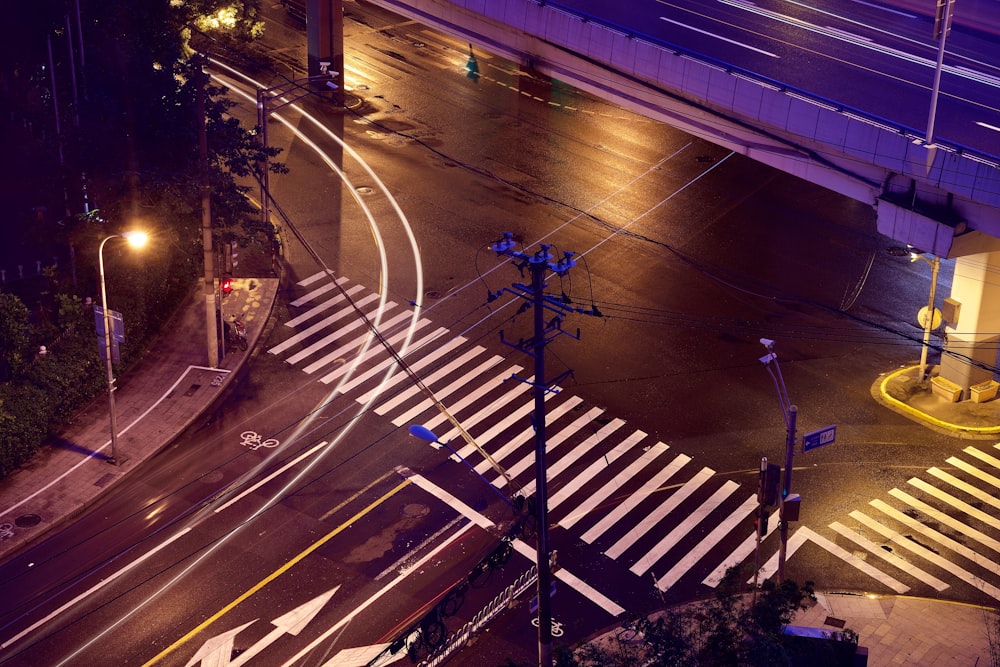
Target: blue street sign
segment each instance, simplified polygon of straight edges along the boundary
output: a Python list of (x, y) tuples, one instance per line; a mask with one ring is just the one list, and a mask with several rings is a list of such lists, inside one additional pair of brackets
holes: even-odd
[(807, 433), (803, 437), (803, 453), (826, 445), (831, 444), (835, 441), (836, 429), (836, 424)]

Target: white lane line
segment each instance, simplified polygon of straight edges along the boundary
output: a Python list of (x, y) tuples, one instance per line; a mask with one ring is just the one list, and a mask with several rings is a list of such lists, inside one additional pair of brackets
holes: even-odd
[[(614, 419), (590, 436), (583, 442), (573, 447), (572, 455), (565, 455), (547, 469), (547, 476), (549, 484), (580, 458), (588, 453), (597, 445), (626, 423), (620, 419)], [(537, 483), (533, 479), (521, 489), (526, 497), (535, 493)], [(521, 460), (516, 468), (527, 463), (533, 465), (535, 460), (533, 451)], [(546, 440), (546, 454), (550, 453), (563, 441), (551, 442)]]
[[(738, 566), (754, 553), (756, 546), (756, 531), (749, 534), (733, 551), (730, 555), (725, 558), (701, 583), (713, 588), (717, 587), (730, 569)], [(773, 531), (768, 530), (768, 534), (764, 539), (766, 539)], [(770, 515), (768, 518), (768, 527), (770, 530)]]
[(739, 488), (738, 484), (729, 479), (723, 486), (718, 489), (696, 509), (679, 523), (654, 546), (637, 560), (629, 570), (640, 576), (646, 573), (654, 565), (684, 537), (713, 512), (731, 495)]
[[(269, 349), (268, 352), (272, 354), (279, 354), (327, 327), (338, 320), (346, 317), (351, 311), (345, 309), (337, 312), (336, 314), (329, 316), (305, 329), (300, 330), (284, 341)], [(369, 294), (356, 302), (359, 308), (378, 298), (378, 294)]]
[[(333, 307), (341, 303), (346, 301), (348, 296), (352, 297), (365, 289), (362, 285), (354, 285), (341, 292), (327, 300), (319, 303), (286, 322), (285, 326), (294, 328)], [(337, 282), (341, 284), (347, 282), (348, 278), (340, 278)]]
[[(308, 336), (329, 329), (336, 321), (350, 317), (344, 324), (332, 327), (333, 331), (324, 336), (286, 359), (287, 363), (294, 364), (320, 350), (326, 347), (332, 342), (347, 335), (355, 329), (362, 329), (355, 340), (362, 341), (371, 334), (361, 318), (356, 317), (354, 309), (345, 309), (300, 332)], [(370, 310), (363, 313), (366, 319), (371, 320), (377, 317), (379, 313), (387, 313), (398, 305), (390, 301), (384, 305), (378, 304)], [(379, 295), (369, 295), (355, 302), (359, 309), (368, 302), (377, 299)], [(402, 311), (402, 317), (413, 316), (411, 311)]]
[[(352, 351), (361, 347), (369, 335), (367, 327), (364, 333), (360, 336), (343, 344), (302, 368), (303, 372), (311, 374), (340, 360), (346, 362)], [(416, 324), (413, 323), (413, 312), (405, 309), (402, 313), (397, 313), (384, 322), (379, 323), (378, 331), (390, 331), (398, 324), (402, 324), (405, 320), (410, 320), (410, 325), (402, 330), (402, 334), (414, 334), (421, 328), (420, 322), (425, 320), (418, 320)], [(342, 329), (322, 339), (326, 342), (331, 342), (344, 333), (346, 329)]]
[[(505, 374), (497, 375), (477, 386), (460, 399), (448, 406), (448, 411), (453, 415), (457, 415), (464, 409), (477, 402), (485, 395), (502, 385), (506, 378), (524, 370), (519, 366), (514, 366), (506, 370)], [(449, 419), (445, 414), (440, 412), (433, 417), (424, 422), (425, 426), (432, 430)]]
[(888, 516), (946, 547), (981, 567), (995, 574), (1000, 575), (1000, 566), (988, 557), (984, 556), (953, 539), (929, 527), (901, 512), (879, 499), (869, 501), (871, 505)]
[(489, 529), (493, 527), (494, 523), (482, 514), (474, 510), (466, 504), (444, 489), (434, 484), (422, 476), (417, 474), (413, 474), (406, 477), (417, 486), (431, 495), (444, 502), (478, 526), (484, 529)]
[[(370, 334), (367, 326), (361, 335), (341, 345), (305, 366), (302, 370), (307, 374), (311, 374), (339, 360), (345, 360), (355, 350), (362, 346)], [(381, 331), (388, 331), (407, 320), (411, 320), (411, 326), (403, 330), (412, 333), (418, 328), (412, 324), (412, 311), (405, 310), (382, 322), (377, 329)], [(325, 337), (315, 345), (325, 347), (355, 327), (351, 326), (342, 328)], [(309, 348), (308, 352), (303, 351), (286, 360), (292, 364), (291, 358), (296, 360), (312, 354), (315, 350)], [(360, 323), (360, 319), (355, 321)]]
[(619, 490), (624, 484), (633, 479), (638, 472), (651, 464), (654, 459), (669, 449), (667, 445), (658, 442), (646, 450), (642, 455), (621, 471), (610, 481), (574, 508), (573, 513), (561, 519), (557, 524), (565, 529), (569, 529), (585, 516), (594, 510), (600, 503), (605, 501), (612, 494)]
[[(475, 441), (482, 447), (488, 444), (495, 438), (513, 425), (518, 421), (527, 417), (531, 413), (535, 406), (533, 399), (521, 405), (488, 430), (475, 437)], [(549, 400), (555, 395), (551, 393), (547, 393), (544, 400)], [(468, 449), (471, 445), (466, 445), (463, 450)]]
[[(887, 574), (869, 564), (864, 560), (851, 553), (805, 526), (800, 526), (789, 540), (786, 558), (790, 557), (807, 539), (847, 563), (893, 590), (898, 594), (907, 593), (909, 587)], [(768, 563), (768, 576), (775, 571), (770, 566), (776, 566), (778, 553)]]
[(303, 287), (307, 287), (312, 284), (322, 279), (327, 278), (333, 275), (325, 271), (319, 271), (299, 281), (297, 284)]
[[(587, 599), (603, 609), (611, 615), (616, 617), (627, 611), (612, 600), (560, 565), (552, 573), (555, 578), (562, 581), (582, 595)], [(513, 540), (513, 545), (519, 553), (533, 562), (537, 560), (535, 549), (519, 539)]]
[(364, 602), (356, 607), (342, 619), (333, 625), (282, 665), (282, 667), (292, 667), (302, 659), (315, 651), (320, 645), (326, 645), (328, 639), (348, 624), (359, 614), (373, 604), (384, 595), (390, 592), (413, 572), (417, 571), (429, 563), (439, 558), (439, 554), (452, 546), (460, 537), (473, 528), (473, 523), (467, 523), (450, 538), (416, 562), (407, 570), (383, 586), (374, 594)]
[[(410, 370), (416, 373), (439, 359), (466, 342), (465, 337), (458, 336), (450, 339), (442, 345), (432, 350), (422, 358), (408, 365)], [(397, 384), (409, 378), (408, 374), (400, 372), (388, 380), (383, 382), (360, 397), (357, 402), (364, 404), (374, 400), (380, 394), (386, 392)], [(356, 385), (357, 380), (342, 386), (342, 393), (345, 393)]]
[(592, 543), (597, 539), (609, 528), (631, 511), (683, 467), (692, 458), (683, 454), (679, 454), (664, 468), (659, 471), (613, 510), (609, 512), (596, 524), (582, 535), (582, 539), (588, 543)]
[(969, 446), (962, 451), (996, 468), (1000, 469), (1000, 460), (974, 447)]
[(698, 28), (661, 16), (660, 15), (659, 19), (686, 29), (747, 49), (774, 58), (781, 58), (777, 54), (740, 42)]
[(267, 476), (261, 479), (251, 486), (246, 488), (240, 493), (214, 509), (214, 513), (219, 513), (255, 491), (262, 486), (282, 473), (292, 468), (305, 459), (321, 451), (328, 443), (327, 441), (321, 441)]
[(844, 537), (849, 539), (870, 553), (884, 560), (895, 567), (929, 585), (938, 591), (942, 591), (949, 587), (948, 584), (919, 568), (892, 552), (885, 549), (838, 522), (833, 522), (829, 527)]
[(976, 529), (955, 519), (949, 515), (927, 504), (899, 489), (894, 488), (889, 491), (890, 495), (923, 512), (940, 523), (950, 527), (956, 531), (964, 534), (1000, 554), (1000, 541), (988, 536)]
[[(514, 382), (506, 393), (500, 397), (471, 415), (461, 420), (461, 425), (467, 433), (485, 419), (494, 415), (497, 409), (507, 403), (512, 402), (515, 398), (523, 397), (525, 389), (520, 382)], [(440, 438), (446, 443), (462, 435), (455, 426), (453, 427)], [(458, 451), (462, 457), (467, 459), (477, 448), (471, 445), (467, 445)], [(533, 376), (529, 376), (528, 382), (533, 381)]]
[(703, 484), (712, 478), (715, 471), (706, 467), (702, 469), (646, 516), (627, 533), (608, 549), (604, 553), (611, 558), (616, 559), (642, 537), (648, 533), (664, 518)]
[(850, 517), (874, 530), (895, 543), (915, 553), (945, 571), (956, 576), (964, 582), (1000, 601), (1000, 590), (994, 586), (985, 582), (981, 577), (974, 575), (952, 562), (881, 524), (859, 511), (855, 510), (850, 513)]
[[(364, 363), (381, 355), (387, 355), (384, 359), (368, 370), (339, 386), (338, 391), (344, 395), (383, 371), (390, 365), (396, 362), (395, 358), (387, 354), (386, 348), (380, 344), (367, 348), (361, 356), (324, 376), (321, 381), (328, 384), (333, 382), (342, 375)], [(451, 334), (446, 328), (440, 327), (421, 338), (417, 338), (415, 342), (411, 341), (411, 346), (403, 356), (407, 360), (418, 351), (446, 334)], [(404, 331), (391, 336), (388, 340), (389, 344), (395, 349), (397, 344), (403, 339), (408, 332)], [(423, 317), (414, 326), (414, 333), (431, 323), (429, 319)]]
[(154, 555), (191, 531), (190, 527), (183, 529), (176, 534), (165, 540), (146, 553), (119, 570), (108, 576), (86, 591), (77, 596), (43, 618), (37, 621), (29, 627), (0, 644), (0, 649), (5, 649), (60, 615), (70, 608), (141, 564)]
[[(473, 346), (435, 370), (421, 378), (424, 387), (430, 388), (443, 379), (486, 351), (482, 346)], [(404, 391), (400, 391), (380, 404), (375, 410), (377, 414), (383, 415), (399, 406), (422, 392), (422, 388), (414, 384)], [(490, 365), (495, 364), (502, 358), (498, 355), (487, 361)], [(444, 396), (435, 389), (434, 393), (437, 398)]]
[[(915, 487), (969, 515), (997, 529), (1000, 529), (1000, 519), (977, 508), (917, 478), (912, 478), (907, 482)], [(978, 491), (975, 487), (971, 487), (975, 490)]]
[[(448, 385), (434, 391), (437, 402), (441, 402), (457, 392), (466, 390), (470, 386), (475, 386), (473, 380), (493, 369), (504, 360), (501, 356), (495, 355), (482, 362)], [(399, 426), (412, 423), (423, 413), (435, 406), (435, 401), (425, 397), (406, 412), (394, 418), (392, 422)]]
[(658, 590), (665, 591), (672, 586), (704, 557), (741, 522), (756, 509), (758, 501), (755, 493), (746, 499), (741, 506), (720, 523), (693, 548), (686, 553), (670, 570), (660, 577), (655, 579)]
[[(556, 508), (584, 485), (588, 483), (602, 471), (607, 470), (616, 461), (627, 453), (648, 435), (642, 431), (635, 431), (616, 446), (609, 452), (589, 465), (585, 470), (576, 475), (572, 481), (564, 486), (556, 493), (549, 497), (549, 511)], [(594, 495), (588, 495), (588, 500), (593, 499)]]
[(1000, 126), (996, 126), (984, 122), (978, 121), (975, 124), (989, 130), (1000, 132)]
[[(428, 388), (485, 351), (482, 346), (473, 346), (435, 370), (421, 378), (423, 385)], [(374, 411), (378, 414), (383, 415), (424, 391), (421, 387), (412, 383), (410, 386), (396, 393), (379, 404)]]
[[(972, 485), (936, 467), (931, 467), (927, 472), (950, 485), (963, 491), (977, 499), (990, 505), (997, 509), (1000, 509), (1000, 500), (990, 494), (984, 492)], [(919, 484), (918, 488), (933, 488), (921, 480), (910, 480), (910, 483), (916, 486)], [(943, 494), (950, 498), (949, 494)]]
[(949, 457), (946, 462), (983, 481), (995, 487), (1000, 488), (1000, 479), (981, 470), (955, 457)]
[[(535, 434), (535, 429), (533, 425), (529, 425), (520, 433), (509, 439), (507, 443), (491, 454), (494, 461), (501, 462), (517, 449), (532, 440)], [(547, 423), (550, 427), (565, 414), (583, 402), (581, 397), (571, 396), (559, 404), (547, 409)], [(480, 474), (485, 474), (491, 467), (490, 461), (484, 460), (475, 466), (475, 470)]]
[[(556, 447), (570, 437), (578, 433), (583, 428), (602, 414), (603, 410), (595, 407), (590, 409), (584, 414), (579, 416), (570, 424), (563, 428), (555, 434), (548, 437), (546, 443), (546, 450)], [(533, 464), (534, 460), (532, 456), (523, 458), (507, 470), (509, 475), (514, 478)], [(493, 482), (499, 489), (506, 483), (506, 478), (500, 477)]]

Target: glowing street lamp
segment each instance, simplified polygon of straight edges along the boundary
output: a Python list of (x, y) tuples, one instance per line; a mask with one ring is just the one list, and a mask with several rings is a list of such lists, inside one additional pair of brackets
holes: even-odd
[(112, 348), (111, 344), (112, 332), (111, 312), (107, 304), (107, 297), (106, 282), (103, 257), (103, 249), (107, 242), (115, 238), (124, 238), (132, 246), (138, 248), (144, 246), (148, 239), (148, 235), (141, 231), (127, 231), (120, 234), (108, 236), (101, 241), (98, 252), (100, 281), (104, 326), (104, 348), (110, 423), (111, 440), (112, 448), (108, 462), (114, 465), (118, 465), (117, 452), (117, 428), (114, 395), (114, 380), (112, 364)]

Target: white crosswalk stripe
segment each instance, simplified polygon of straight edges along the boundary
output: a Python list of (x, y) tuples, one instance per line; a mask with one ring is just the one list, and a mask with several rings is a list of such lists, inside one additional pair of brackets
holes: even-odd
[[(415, 323), (412, 310), (380, 299), (342, 276), (333, 281), (321, 271), (300, 282), (305, 293), (290, 303), (297, 311), (285, 325), (293, 331), (268, 351), (328, 384), (338, 383), (338, 391), (401, 427), (414, 423), (446, 430), (439, 439), (462, 444), (454, 458), (463, 458), (482, 476), (493, 466), (478, 446), (507, 473), (493, 475), (492, 484), (503, 492), (509, 479), (517, 481), (510, 493), (533, 494), (536, 435), (530, 373), (523, 378), (524, 368), (420, 317)], [(756, 494), (741, 494), (737, 483), (718, 477), (710, 468), (688, 469), (690, 457), (679, 453), (668, 459), (666, 443), (647, 443), (648, 436), (555, 386), (545, 394), (549, 497), (548, 508), (554, 527), (580, 532), (580, 538), (640, 577), (652, 575), (659, 590), (669, 590), (698, 569), (704, 585), (717, 586), (727, 568), (753, 561), (757, 536), (750, 525), (756, 508)], [(830, 522), (826, 536), (799, 524), (792, 524), (787, 557), (809, 542), (891, 590), (905, 593), (908, 581), (942, 592), (958, 580), (1000, 600), (1000, 455), (970, 445), (944, 462), (869, 503), (869, 513), (856, 509), (841, 521)], [(380, 333), (394, 348), (410, 339), (409, 348), (400, 352), (409, 367), (453, 417), (447, 416), (400, 368), (390, 373), (397, 362), (367, 331), (354, 309), (359, 307), (368, 318), (381, 317)], [(764, 577), (775, 572), (777, 540), (774, 529), (763, 539)], [(463, 442), (454, 418), (477, 445)]]

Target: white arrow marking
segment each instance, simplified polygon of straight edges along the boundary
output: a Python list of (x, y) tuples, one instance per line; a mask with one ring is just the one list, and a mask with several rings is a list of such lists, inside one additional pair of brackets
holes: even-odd
[(192, 667), (199, 664), (203, 667), (225, 667), (229, 665), (235, 636), (244, 629), (256, 621), (256, 619), (220, 635), (208, 639), (188, 662), (186, 667)]
[(275, 629), (261, 639), (231, 663), (230, 667), (239, 667), (257, 655), (275, 641), (285, 634), (297, 635), (308, 625), (340, 587), (339, 585), (316, 597), (310, 601), (271, 621)]
[[(381, 654), (389, 645), (389, 643), (375, 645), (343, 649), (323, 665), (323, 667), (364, 667), (370, 664), (373, 659)], [(407, 657), (406, 650), (401, 650), (396, 654), (380, 661), (378, 665), (387, 665)]]

